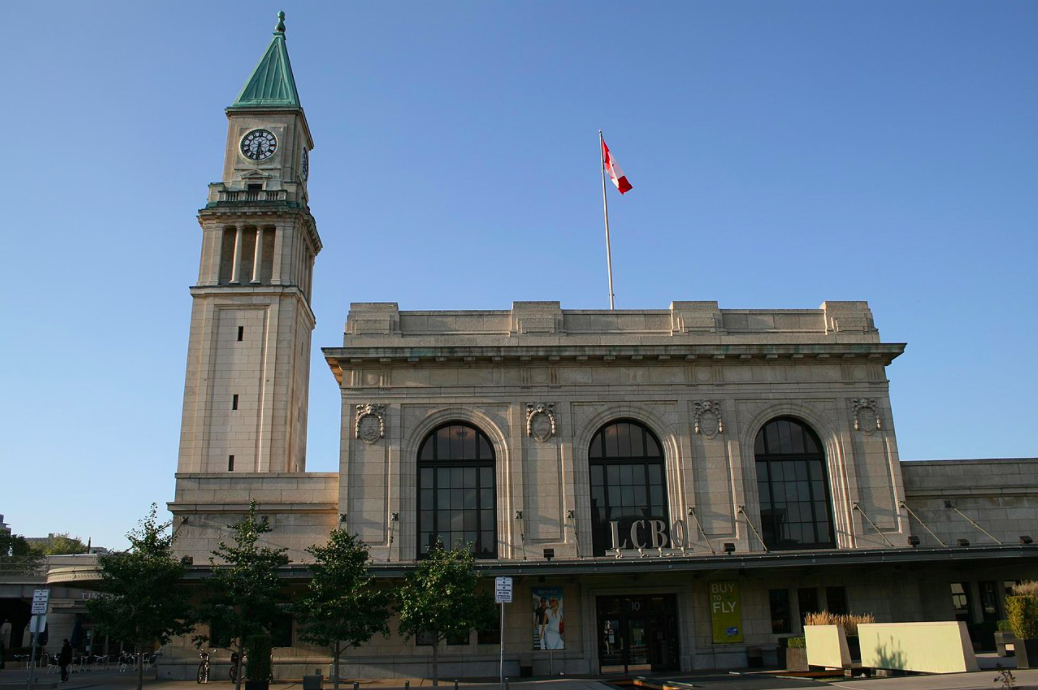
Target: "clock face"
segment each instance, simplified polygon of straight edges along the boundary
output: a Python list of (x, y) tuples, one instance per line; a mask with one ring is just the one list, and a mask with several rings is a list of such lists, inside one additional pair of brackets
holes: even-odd
[(278, 145), (277, 138), (269, 131), (261, 129), (251, 131), (245, 135), (241, 141), (240, 148), (242, 155), (251, 160), (262, 161), (270, 158), (277, 150)]
[(309, 168), (309, 160), (308, 151), (305, 147), (302, 149), (301, 170), (301, 174), (304, 181), (308, 180)]

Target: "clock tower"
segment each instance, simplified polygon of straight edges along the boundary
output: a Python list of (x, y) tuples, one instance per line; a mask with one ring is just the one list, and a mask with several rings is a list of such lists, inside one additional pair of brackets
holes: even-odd
[(283, 11), (268, 47), (232, 106), (227, 108), (228, 130), (222, 180), (209, 185), (208, 203), (198, 214), (203, 239), (198, 280), (190, 289), (193, 300), (178, 468), (179, 473), (261, 473), (304, 472), (311, 335), (316, 322), (311, 307), (312, 269), (322, 244), (308, 205), (307, 180), (312, 139), (296, 87), (286, 45)]

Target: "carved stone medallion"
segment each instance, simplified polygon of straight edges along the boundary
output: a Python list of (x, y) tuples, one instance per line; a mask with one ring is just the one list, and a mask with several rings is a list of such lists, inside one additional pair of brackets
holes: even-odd
[(854, 427), (856, 431), (860, 431), (866, 435), (870, 435), (876, 431), (882, 429), (881, 419), (878, 412), (876, 400), (870, 398), (852, 399), (852, 412)]
[(557, 433), (557, 424), (553, 403), (528, 403), (527, 408), (527, 435), (541, 442), (547, 441)]
[(694, 431), (696, 435), (703, 435), (709, 438), (713, 438), (719, 433), (724, 433), (723, 419), (721, 413), (721, 406), (720, 401), (696, 401), (694, 404), (695, 426)]
[(355, 438), (362, 440), (366, 443), (371, 444), (385, 437), (385, 412), (386, 406), (382, 404), (360, 404), (356, 406), (355, 427)]

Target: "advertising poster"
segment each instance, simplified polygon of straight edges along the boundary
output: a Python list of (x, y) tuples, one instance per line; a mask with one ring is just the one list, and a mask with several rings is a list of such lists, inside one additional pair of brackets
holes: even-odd
[(743, 633), (741, 623), (741, 606), (738, 585), (736, 581), (709, 582), (709, 598), (712, 621), (713, 644), (738, 643), (743, 641)]
[(564, 641), (565, 627), (563, 604), (563, 587), (533, 587), (532, 592), (534, 619), (534, 632), (533, 641), (535, 650), (560, 650), (565, 649)]

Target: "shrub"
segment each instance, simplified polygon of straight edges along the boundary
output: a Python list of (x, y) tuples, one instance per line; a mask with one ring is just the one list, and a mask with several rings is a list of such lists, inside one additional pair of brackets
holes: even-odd
[(1012, 632), (1012, 627), (1009, 620), (1005, 619), (1002, 619), (998, 621), (997, 620), (996, 629), (1001, 632)]
[(1012, 586), (1012, 594), (1016, 596), (1038, 596), (1038, 581), (1030, 580), (1026, 580)]
[(1015, 636), (1021, 640), (1038, 639), (1038, 596), (1008, 596), (1006, 600), (1006, 608), (1010, 626)]
[(835, 614), (824, 610), (819, 612), (813, 612), (806, 615), (804, 621), (805, 625), (839, 625), (843, 627), (847, 636), (858, 636), (858, 625), (862, 623), (874, 623), (876, 618), (871, 614)]
[(272, 638), (268, 635), (255, 635), (248, 638), (246, 643), (247, 663), (247, 679), (251, 681), (266, 681), (270, 679), (271, 675)]
[(798, 649), (802, 648), (806, 648), (806, 638), (801, 636), (802, 637), (793, 637), (785, 638), (786, 648), (794, 648)]

